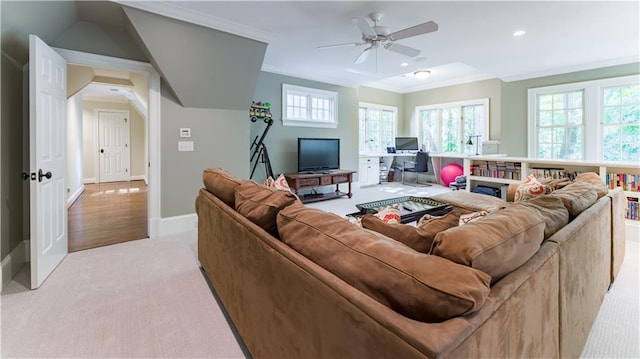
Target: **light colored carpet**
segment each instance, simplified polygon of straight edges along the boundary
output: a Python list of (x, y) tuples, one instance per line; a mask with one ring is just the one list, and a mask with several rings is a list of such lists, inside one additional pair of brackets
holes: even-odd
[(54, 272), (38, 290), (27, 290), (29, 270), (22, 270), (2, 293), (2, 358), (38, 358), (53, 357), (76, 358), (134, 358), (157, 357), (192, 358), (241, 358), (245, 357), (200, 271), (196, 256), (196, 232), (170, 238), (138, 240), (69, 254)]
[[(29, 273), (25, 267), (7, 286), (0, 299), (1, 315), (1, 353), (3, 358), (149, 358), (153, 357), (192, 358), (245, 358), (244, 354), (200, 270), (196, 254), (196, 232), (190, 232), (166, 238), (138, 240), (69, 254), (39, 290), (28, 290)], [(639, 337), (640, 322), (639, 281), (640, 242), (628, 240), (626, 257), (618, 279), (607, 294), (582, 356), (586, 358), (640, 358)], [(315, 207), (341, 214), (354, 212), (356, 203), (407, 195), (427, 196), (446, 191), (444, 187), (405, 187), (392, 183), (354, 191), (353, 199), (345, 198), (311, 204)]]

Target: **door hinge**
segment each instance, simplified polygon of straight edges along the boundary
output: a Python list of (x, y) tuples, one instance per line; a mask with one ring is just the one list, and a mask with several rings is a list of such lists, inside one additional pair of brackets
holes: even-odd
[(125, 173), (128, 173), (128, 169), (125, 169)]

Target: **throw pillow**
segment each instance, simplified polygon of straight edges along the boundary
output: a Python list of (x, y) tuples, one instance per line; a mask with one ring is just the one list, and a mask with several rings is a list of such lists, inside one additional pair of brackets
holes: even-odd
[(373, 215), (382, 221), (382, 222), (390, 224), (400, 224), (400, 213), (399, 206), (396, 204), (383, 208)]
[(535, 176), (529, 175), (522, 184), (520, 184), (516, 190), (514, 197), (514, 202), (530, 199), (543, 194), (547, 194), (551, 192), (549, 187), (541, 183), (537, 180)]
[(404, 245), (382, 235), (352, 225), (339, 216), (313, 208), (300, 205), (287, 207), (278, 213), (277, 220), (278, 228), (282, 241), (307, 258), (349, 284), (377, 301), (408, 318), (425, 322), (440, 322), (450, 318), (474, 312), (481, 308), (489, 293), (489, 276), (478, 270), (457, 264), (440, 257), (419, 253)]
[(246, 181), (235, 188), (235, 199), (236, 211), (278, 239), (278, 234), (276, 224), (276, 216), (279, 211), (288, 206), (294, 203), (299, 202), (295, 194), (288, 191), (277, 190), (273, 188), (264, 186), (252, 181)]
[(285, 176), (281, 173), (275, 180), (274, 178), (270, 176), (265, 180), (264, 185), (268, 187), (270, 187), (281, 190), (285, 190), (290, 191), (290, 188)]
[(460, 216), (458, 225), (462, 226), (462, 225), (475, 221), (484, 217), (489, 214), (488, 213), (487, 211), (480, 211), (471, 213), (467, 214), (464, 214)]
[(454, 227), (439, 233), (434, 239), (431, 254), (444, 257), (457, 263), (473, 267), (490, 275), (494, 283), (523, 264), (537, 252), (543, 240), (544, 232), (544, 223), (533, 209), (517, 204), (515, 204), (492, 213), (479, 221), (472, 222), (463, 226)]

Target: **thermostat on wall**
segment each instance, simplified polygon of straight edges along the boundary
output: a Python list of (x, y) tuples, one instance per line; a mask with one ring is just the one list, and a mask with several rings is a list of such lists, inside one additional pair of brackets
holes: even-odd
[(191, 137), (191, 129), (189, 128), (180, 128), (180, 137), (184, 138), (188, 138)]

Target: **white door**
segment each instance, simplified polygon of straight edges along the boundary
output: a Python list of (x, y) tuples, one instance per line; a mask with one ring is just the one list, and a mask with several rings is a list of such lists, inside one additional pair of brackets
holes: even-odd
[(130, 180), (129, 165), (129, 121), (127, 112), (115, 111), (98, 111), (99, 143), (99, 182), (127, 181)]
[(66, 194), (65, 177), (66, 169), (66, 61), (35, 35), (30, 35), (29, 56), (29, 86), (30, 136), (29, 140), (31, 184), (30, 189), (30, 234), (31, 288), (37, 289), (68, 253)]

